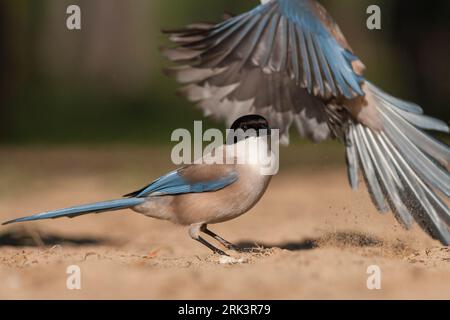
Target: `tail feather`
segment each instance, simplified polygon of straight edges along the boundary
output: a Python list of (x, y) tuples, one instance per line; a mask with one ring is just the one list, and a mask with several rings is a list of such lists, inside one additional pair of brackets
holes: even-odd
[(358, 172), (362, 171), (370, 194), (379, 211), (384, 212), (390, 209), (395, 215), (398, 221), (406, 228), (410, 228), (415, 221), (429, 234), (446, 245), (450, 245), (450, 211), (445, 201), (450, 197), (450, 175), (448, 169), (450, 162), (450, 147), (434, 138), (421, 130), (430, 129), (445, 132), (449, 131), (448, 126), (442, 121), (425, 116), (420, 107), (390, 96), (371, 84), (367, 84), (366, 94), (371, 95), (382, 121), (383, 131), (379, 132), (352, 121), (349, 126), (346, 134), (348, 173), (352, 187), (357, 188)]
[(408, 122), (413, 125), (422, 129), (428, 130), (441, 131), (439, 132), (449, 133), (449, 129), (446, 123), (440, 120), (423, 115), (411, 113), (412, 112), (407, 112), (401, 109), (397, 109), (396, 112), (403, 118)]
[(64, 217), (72, 218), (87, 214), (121, 210), (133, 207), (143, 203), (146, 199), (136, 198), (131, 198), (129, 199), (125, 199), (115, 200), (84, 205), (69, 208), (46, 212), (26, 217), (13, 220), (3, 223), (5, 225), (14, 223), (48, 219), (54, 219)]
[(398, 220), (407, 228), (411, 228), (413, 221), (413, 219), (409, 211), (406, 207), (401, 198), (401, 193), (403, 190), (400, 179), (396, 172), (391, 169), (392, 163), (386, 159), (382, 153), (379, 150), (378, 142), (370, 130), (361, 126), (358, 126), (358, 130), (368, 150), (375, 167), (379, 169), (378, 173), (379, 179), (384, 187), (384, 193), (390, 196), (386, 199), (391, 208), (398, 218)]
[(367, 150), (367, 146), (362, 140), (361, 134), (358, 129), (362, 126), (358, 125), (353, 132), (353, 136), (358, 146), (357, 150), (366, 183), (369, 187), (369, 191), (376, 206), (378, 210), (384, 213), (389, 210), (386, 204), (385, 197), (378, 177), (377, 176), (377, 167), (373, 162)]
[[(400, 149), (405, 157), (407, 157), (412, 165), (423, 179), (429, 180), (432, 185), (450, 197), (450, 175), (444, 166), (450, 165), (450, 148), (409, 124), (406, 120), (402, 118), (397, 114), (383, 105), (379, 110), (383, 120), (385, 133), (392, 138), (393, 143)], [(443, 165), (440, 165), (431, 159), (434, 159)]]
[(395, 135), (401, 132), (401, 137), (405, 137), (409, 142), (413, 144), (418, 148), (419, 148), (426, 154), (438, 161), (444, 166), (448, 166), (450, 163), (450, 148), (422, 131), (413, 126), (398, 114), (394, 112), (390, 109), (383, 106), (379, 109), (384, 119), (385, 130), (389, 130), (390, 134)]
[(354, 127), (350, 126), (346, 137), (347, 141), (346, 145), (346, 156), (348, 172), (348, 176), (350, 184), (353, 190), (359, 190), (359, 173), (360, 169), (358, 156), (356, 148), (356, 142), (354, 136)]

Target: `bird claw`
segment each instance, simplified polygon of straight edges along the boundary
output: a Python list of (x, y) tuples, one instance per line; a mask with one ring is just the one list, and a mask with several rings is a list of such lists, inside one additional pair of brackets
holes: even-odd
[(229, 257), (231, 256), (229, 255), (225, 252), (219, 249), (213, 251), (214, 253), (215, 254), (219, 254), (217, 255)]

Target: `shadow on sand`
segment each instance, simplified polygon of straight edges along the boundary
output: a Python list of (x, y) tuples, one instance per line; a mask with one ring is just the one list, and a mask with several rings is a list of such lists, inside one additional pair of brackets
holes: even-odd
[(45, 233), (34, 229), (22, 228), (12, 229), (0, 234), (0, 247), (4, 247), (8, 246), (13, 247), (43, 247), (59, 245), (82, 246), (102, 245), (110, 243), (108, 240), (99, 238), (81, 237), (75, 237), (63, 236)]
[(260, 249), (268, 249), (277, 248), (292, 251), (304, 251), (311, 250), (322, 247), (378, 247), (383, 245), (383, 241), (375, 236), (356, 232), (334, 232), (332, 233), (328, 233), (320, 237), (313, 239), (306, 239), (297, 242), (295, 241), (276, 244), (256, 243), (249, 241), (244, 241), (237, 243), (237, 246), (244, 251), (248, 251)]
[[(277, 248), (292, 251), (304, 251), (311, 250), (323, 247), (336, 247), (340, 248), (351, 247), (379, 247), (383, 245), (383, 241), (371, 235), (355, 232), (334, 232), (332, 233), (327, 233), (320, 237), (298, 241), (285, 242), (281, 243), (257, 243), (250, 241), (242, 241), (236, 244), (242, 251), (251, 251), (263, 249), (270, 249)], [(114, 245), (111, 240), (103, 238), (85, 237), (73, 237), (51, 234), (30, 228), (14, 228), (0, 234), (0, 247), (45, 247), (58, 245), (81, 246), (110, 245)]]

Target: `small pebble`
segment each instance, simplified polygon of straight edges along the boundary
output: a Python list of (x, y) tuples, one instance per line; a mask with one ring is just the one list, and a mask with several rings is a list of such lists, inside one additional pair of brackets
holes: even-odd
[(232, 257), (226, 256), (221, 256), (219, 260), (219, 263), (222, 264), (241, 264), (246, 262), (247, 261), (243, 258), (237, 259)]

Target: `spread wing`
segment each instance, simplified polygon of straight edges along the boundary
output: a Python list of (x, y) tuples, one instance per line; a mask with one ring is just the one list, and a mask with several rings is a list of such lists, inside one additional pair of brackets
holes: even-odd
[(295, 123), (301, 135), (319, 141), (330, 137), (324, 101), (334, 98), (353, 98), (364, 94), (361, 88), (362, 78), (360, 74), (363, 68), (361, 62), (352, 52), (340, 30), (323, 8), (312, 0), (274, 0), (248, 12), (215, 25), (209, 24), (193, 25), (181, 30), (168, 31), (170, 39), (179, 46), (164, 51), (167, 57), (180, 65), (166, 71), (185, 86), (180, 92), (204, 109), (206, 114), (225, 119), (230, 123), (239, 116), (253, 112), (266, 116), (273, 127), (280, 129), (283, 136), (287, 141), (289, 127)]
[(362, 175), (374, 203), (380, 212), (392, 211), (399, 222), (408, 229), (415, 220), (427, 233), (446, 245), (450, 245), (450, 211), (446, 203), (450, 196), (450, 175), (448, 169), (450, 161), (450, 148), (422, 131), (433, 130), (449, 132), (448, 126), (441, 121), (425, 116), (421, 108), (413, 104), (394, 98), (363, 79), (364, 65), (353, 53), (342, 33), (323, 7), (313, 0), (273, 0), (248, 12), (217, 24), (192, 25), (183, 30), (169, 32), (171, 40), (178, 46), (165, 51), (168, 58), (179, 64), (171, 69), (167, 72), (186, 86), (180, 92), (204, 108), (206, 114), (231, 122), (241, 115), (256, 113), (265, 116), (273, 128), (280, 129), (284, 142), (288, 142), (288, 130), (294, 122), (300, 134), (317, 142), (332, 137), (338, 137), (346, 144), (348, 169), (351, 187), (357, 189)]

